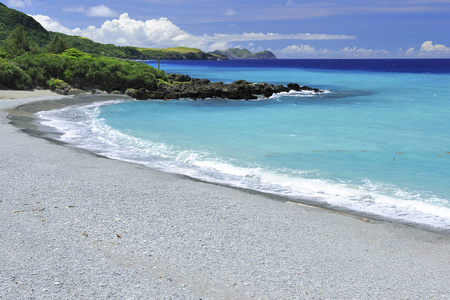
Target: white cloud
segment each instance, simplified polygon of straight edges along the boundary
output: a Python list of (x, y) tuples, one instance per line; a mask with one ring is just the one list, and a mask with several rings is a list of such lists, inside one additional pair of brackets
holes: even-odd
[(74, 29), (70, 29), (61, 25), (60, 23), (54, 20), (47, 16), (39, 15), (34, 15), (33, 18), (40, 23), (43, 27), (49, 31), (58, 32), (59, 32), (70, 35), (82, 35), (82, 30), (79, 28)]
[(433, 45), (432, 41), (425, 41), (421, 46), (420, 51), (423, 52), (450, 52), (450, 47), (446, 47), (445, 45), (437, 44)]
[(210, 45), (208, 51), (223, 50), (235, 47), (233, 45), (227, 42), (218, 42)]
[(381, 50), (367, 49), (354, 47), (352, 48), (347, 47), (342, 50), (342, 53), (346, 54), (350, 56), (365, 57), (387, 57), (391, 55), (392, 54), (388, 51), (383, 49)]
[(311, 34), (307, 33), (303, 34), (255, 33), (229, 34), (219, 34), (195, 36), (181, 29), (166, 18), (153, 19), (144, 21), (132, 19), (126, 12), (117, 19), (105, 21), (100, 28), (92, 26), (82, 29), (70, 29), (66, 27), (46, 16), (34, 16), (34, 18), (44, 26), (47, 30), (61, 32), (68, 34), (79, 35), (89, 38), (97, 42), (143, 47), (162, 47), (185, 46), (198, 48), (209, 51), (217, 49), (225, 49), (231, 47), (231, 42), (246, 42), (280, 40), (323, 40), (346, 39), (354, 39), (354, 36), (341, 35)]
[(104, 5), (98, 5), (100, 6), (89, 7), (91, 8), (86, 8), (83, 6), (71, 6), (63, 9), (63, 11), (68, 12), (72, 12), (83, 13), (91, 17), (117, 17), (118, 13), (110, 8)]
[(304, 33), (302, 34), (289, 34), (267, 33), (243, 33), (241, 34), (215, 34), (209, 37), (211, 39), (218, 39), (232, 41), (259, 41), (282, 40), (338, 40), (355, 39), (357, 36), (341, 35), (317, 34)]
[(236, 12), (234, 10), (230, 9), (228, 9), (225, 13), (224, 15), (227, 16), (232, 16), (236, 15)]
[(384, 50), (380, 50), (368, 49), (353, 47), (346, 47), (343, 49), (337, 50), (333, 50), (325, 48), (316, 49), (316, 48), (310, 45), (305, 45), (291, 45), (283, 49), (271, 50), (280, 58), (381, 58), (392, 57), (393, 55), (390, 51)]
[(415, 48), (412, 47), (407, 50), (406, 51), (406, 55), (411, 56), (409, 55), (414, 55), (415, 53)]
[(90, 8), (86, 10), (86, 14), (89, 16), (94, 17), (114, 17), (118, 16), (118, 13), (115, 11), (104, 5), (99, 5), (101, 6), (95, 6)]
[(27, 6), (31, 6), (32, 5), (32, 1), (30, 0), (9, 0), (7, 3), (8, 6), (11, 7), (23, 8)]

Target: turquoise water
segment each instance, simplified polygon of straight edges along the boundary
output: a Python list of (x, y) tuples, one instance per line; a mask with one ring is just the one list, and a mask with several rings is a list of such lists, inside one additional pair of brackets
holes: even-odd
[(325, 94), (289, 93), (255, 101), (231, 101), (222, 99), (161, 101), (116, 101), (41, 113), (40, 117), (47, 120), (45, 124), (57, 127), (66, 134), (61, 137), (65, 141), (110, 157), (140, 163), (169, 172), (179, 173), (205, 180), (287, 196), (296, 201), (312, 203), (373, 216), (450, 231), (450, 101), (449, 92), (450, 74), (439, 74), (303, 68), (292, 66), (250, 66), (237, 62), (222, 68), (219, 63), (172, 62), (161, 66), (169, 73), (174, 72), (188, 74), (195, 77), (227, 82), (242, 79), (257, 82), (283, 83), (294, 82), (327, 90)]

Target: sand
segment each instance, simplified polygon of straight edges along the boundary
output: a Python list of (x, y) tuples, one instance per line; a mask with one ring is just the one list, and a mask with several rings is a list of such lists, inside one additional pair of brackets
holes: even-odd
[(0, 88), (0, 100), (7, 99), (18, 99), (31, 98), (35, 98), (47, 96), (52, 96), (57, 95), (49, 90), (27, 90), (23, 91), (15, 90), (1, 90)]
[[(321, 209), (287, 202), (275, 197), (193, 180), (182, 176), (164, 173), (139, 165), (108, 159), (29, 135), (8, 123), (7, 116), (15, 107), (37, 99), (0, 100), (0, 299), (317, 299), (450, 299), (450, 237), (405, 225), (375, 220), (366, 220)], [(49, 97), (54, 100), (62, 97)]]

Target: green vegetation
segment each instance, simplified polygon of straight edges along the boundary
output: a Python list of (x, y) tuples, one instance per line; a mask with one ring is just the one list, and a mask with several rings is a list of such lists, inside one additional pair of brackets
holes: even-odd
[(56, 54), (64, 52), (65, 50), (69, 48), (64, 40), (55, 35), (52, 40), (47, 46), (46, 48), (47, 52)]
[(20, 55), (26, 52), (32, 52), (32, 48), (30, 44), (26, 38), (23, 26), (19, 25), (16, 29), (12, 31), (8, 37), (4, 40), (3, 44), (3, 48), (5, 52), (6, 53), (13, 56), (18, 55)]
[[(18, 89), (43, 88), (61, 89), (69, 85), (75, 88), (86, 90), (93, 89), (101, 89), (109, 92), (115, 90), (123, 92), (128, 88), (153, 90), (157, 88), (158, 82), (166, 82), (167, 78), (165, 73), (146, 64), (118, 59), (112, 57), (125, 57), (144, 58), (140, 51), (132, 47), (117, 47), (113, 45), (103, 45), (84, 38), (74, 37), (56, 33), (49, 33), (37, 22), (32, 18), (20, 12), (8, 8), (0, 3), (0, 88)], [(86, 50), (85, 52), (75, 48), (72, 44)], [(43, 39), (38, 42), (37, 37)]]
[(31, 17), (17, 10), (11, 9), (0, 3), (0, 43), (8, 37), (12, 31), (16, 29), (19, 25), (23, 26), (25, 34), (29, 39), (29, 44), (35, 44), (39, 46), (44, 46), (50, 42), (50, 36), (49, 32), (42, 27), (40, 23), (39, 23)]
[(121, 47), (110, 44), (103, 44), (95, 42), (87, 38), (83, 37), (75, 36), (71, 36), (64, 34), (60, 33), (50, 32), (50, 34), (53, 38), (57, 37), (66, 44), (68, 48), (75, 48), (81, 51), (92, 54), (105, 56), (126, 59), (146, 60), (146, 58), (137, 48), (133, 47)]
[(16, 66), (12, 63), (0, 58), (0, 89), (3, 88), (15, 89), (20, 90), (25, 89), (31, 86), (32, 80), (30, 76), (25, 72), (21, 69)]
[(17, 56), (10, 60), (0, 59), (0, 84), (2, 88), (23, 89), (36, 87), (45, 88), (51, 88), (56, 79), (62, 80), (74, 87), (86, 90), (95, 88), (105, 90), (109, 92), (115, 90), (123, 92), (129, 88), (144, 88), (150, 90), (156, 89), (158, 79), (165, 81), (166, 77), (165, 73), (150, 66), (142, 63), (92, 55), (80, 51), (72, 48), (66, 50), (60, 54), (37, 54), (27, 53)]

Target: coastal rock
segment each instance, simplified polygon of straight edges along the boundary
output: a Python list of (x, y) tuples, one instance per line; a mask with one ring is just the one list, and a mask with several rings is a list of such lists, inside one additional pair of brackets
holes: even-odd
[(125, 91), (125, 94), (129, 96), (138, 100), (155, 99), (153, 98), (149, 98), (148, 95), (147, 90), (143, 88), (139, 89), (136, 89), (130, 88)]
[(108, 94), (109, 93), (103, 90), (97, 89), (93, 89), (89, 92), (91, 92), (91, 94), (96, 95)]
[(187, 82), (191, 81), (191, 77), (189, 75), (177, 74), (168, 74), (167, 77), (168, 80), (171, 81), (183, 82)]
[(70, 88), (67, 93), (67, 95), (71, 95), (86, 94), (86, 92), (84, 90), (75, 88)]
[(125, 93), (129, 96), (139, 100), (157, 99), (167, 100), (185, 98), (195, 99), (218, 98), (224, 98), (234, 100), (247, 100), (258, 99), (258, 96), (271, 97), (274, 93), (288, 92), (291, 90), (300, 91), (304, 90), (313, 91), (318, 93), (322, 92), (321, 90), (304, 86), (294, 83), (290, 83), (286, 86), (280, 85), (275, 86), (267, 83), (254, 83), (243, 80), (239, 80), (229, 84), (221, 82), (211, 82), (206, 79), (200, 79), (192, 78), (188, 75), (174, 74), (167, 74), (168, 82), (159, 84), (156, 90), (138, 89), (128, 89)]

